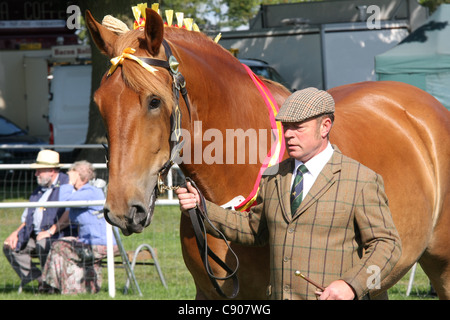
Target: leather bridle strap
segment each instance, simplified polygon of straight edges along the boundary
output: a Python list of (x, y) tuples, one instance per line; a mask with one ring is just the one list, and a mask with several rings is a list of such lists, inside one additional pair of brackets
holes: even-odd
[(188, 110), (189, 116), (191, 119), (191, 113), (190, 106), (187, 94), (186, 82), (182, 74), (178, 70), (179, 63), (173, 55), (171, 49), (169, 45), (165, 39), (163, 39), (162, 44), (165, 50), (167, 60), (153, 59), (155, 58), (140, 57), (140, 61), (141, 60), (150, 65), (160, 67), (167, 69), (173, 78), (173, 90), (178, 102), (179, 96), (179, 92), (183, 96)]
[(151, 66), (161, 67), (167, 69), (173, 78), (173, 85), (172, 85), (174, 97), (176, 98), (176, 103), (171, 115), (171, 155), (169, 159), (159, 171), (159, 180), (162, 181), (179, 156), (184, 142), (180, 142), (181, 136), (181, 111), (179, 105), (180, 92), (187, 107), (190, 120), (191, 118), (191, 109), (187, 92), (185, 79), (178, 69), (179, 64), (174, 56), (170, 47), (166, 40), (163, 39), (162, 44), (165, 50), (166, 60), (157, 59), (145, 57), (139, 57), (140, 60)]
[[(206, 210), (206, 206), (205, 199), (193, 180), (186, 176), (186, 181), (189, 181), (199, 194), (201, 203), (195, 208), (188, 210), (188, 213), (193, 227), (196, 240), (200, 255), (207, 273), (213, 286), (221, 297), (231, 299), (235, 298), (239, 291), (239, 281), (237, 276), (237, 272), (239, 267), (239, 260), (236, 254), (230, 246), (226, 238), (212, 223), (209, 219)], [(218, 257), (209, 247), (207, 237), (204, 221), (206, 221), (210, 226), (226, 244), (230, 252), (234, 257), (236, 262), (236, 266), (234, 270)], [(233, 279), (233, 291), (231, 295), (226, 295), (216, 280), (228, 280)], [(222, 269), (226, 271), (228, 275), (224, 277), (215, 276), (210, 264), (209, 258), (212, 258)]]

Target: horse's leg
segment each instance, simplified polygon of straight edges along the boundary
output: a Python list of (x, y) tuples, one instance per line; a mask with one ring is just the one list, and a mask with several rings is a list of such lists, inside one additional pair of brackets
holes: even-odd
[(195, 300), (208, 300), (206, 296), (196, 283), (196, 295)]
[(449, 296), (450, 292), (444, 288), (445, 277), (449, 277), (449, 270), (444, 270), (446, 269), (444, 263), (439, 258), (432, 256), (426, 252), (425, 252), (419, 261), (422, 268), (427, 275), (429, 279), (440, 299), (449, 299), (450, 295)]
[[(250, 251), (248, 247), (237, 245), (232, 245), (233, 249), (239, 258), (239, 269), (238, 273), (240, 289), (237, 299), (244, 300), (249, 299), (256, 300), (267, 299), (266, 293), (266, 289), (269, 282), (269, 249), (266, 247), (252, 247)], [(192, 226), (189, 218), (182, 214), (180, 225), (180, 234), (183, 256), (186, 265), (193, 277), (197, 289), (196, 296), (196, 300), (213, 299), (222, 299), (211, 283), (207, 275), (201, 260), (198, 250)], [(221, 240), (208, 235), (208, 241), (211, 248), (215, 253), (233, 269), (235, 261), (234, 257), (229, 252), (228, 248)], [(224, 292), (230, 295), (233, 290), (233, 283), (231, 279), (224, 282), (219, 281)], [(216, 262), (210, 261), (214, 273), (218, 276), (222, 277), (226, 275), (223, 269), (217, 266)]]
[[(268, 245), (263, 247), (251, 247), (233, 244), (232, 243), (232, 248), (239, 257), (239, 264), (240, 262), (238, 273), (240, 290), (239, 299), (248, 300), (265, 300), (269, 298), (267, 295), (267, 287), (270, 281), (270, 249)], [(232, 291), (230, 279), (228, 282), (228, 292)], [(227, 257), (230, 261), (234, 261), (234, 258), (229, 253)]]
[[(214, 288), (209, 279), (201, 259), (195, 237), (193, 228), (190, 219), (183, 214), (182, 214), (180, 222), (180, 237), (183, 256), (185, 264), (192, 276), (194, 280), (196, 288), (196, 300), (205, 300), (220, 299), (221, 297)], [(222, 260), (226, 254), (226, 245), (222, 248), (221, 244), (215, 245), (218, 240), (208, 234), (208, 244)], [(212, 271), (219, 276), (225, 276), (225, 274), (217, 274), (216, 263), (210, 260)], [(227, 292), (229, 290), (223, 289)]]
[(419, 261), (423, 269), (429, 278), (440, 299), (444, 299), (446, 300), (450, 299), (450, 234), (448, 227), (450, 224), (450, 196), (447, 196), (448, 200), (442, 206), (442, 211), (438, 220), (429, 246)]

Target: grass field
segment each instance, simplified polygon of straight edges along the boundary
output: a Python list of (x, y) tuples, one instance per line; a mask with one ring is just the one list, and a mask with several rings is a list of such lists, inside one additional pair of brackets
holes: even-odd
[[(122, 236), (122, 241), (126, 250), (133, 250), (142, 243), (150, 244), (157, 251), (157, 255), (168, 289), (164, 288), (153, 265), (136, 266), (135, 273), (143, 295), (140, 297), (131, 287), (128, 294), (124, 294), (123, 290), (126, 280), (126, 274), (123, 268), (115, 268), (116, 290), (116, 295), (114, 299), (121, 300), (192, 300), (195, 296), (195, 287), (191, 276), (184, 264), (182, 256), (179, 238), (179, 224), (180, 214), (178, 206), (156, 207), (154, 219), (151, 226), (141, 234), (136, 234), (128, 237)], [(26, 286), (21, 294), (17, 294), (19, 279), (6, 260), (3, 254), (0, 254), (0, 300), (112, 300), (108, 293), (108, 280), (107, 269), (103, 268), (103, 285), (101, 293), (93, 295), (89, 294), (73, 296), (51, 295), (45, 295), (37, 293), (37, 282), (35, 281)], [(413, 300), (436, 299), (428, 294), (430, 288), (429, 281), (419, 266), (416, 272), (414, 284), (410, 296), (405, 296), (409, 279), (409, 273), (397, 284), (389, 290), (390, 300)], [(0, 240), (4, 240), (19, 224), (22, 209), (0, 209)]]

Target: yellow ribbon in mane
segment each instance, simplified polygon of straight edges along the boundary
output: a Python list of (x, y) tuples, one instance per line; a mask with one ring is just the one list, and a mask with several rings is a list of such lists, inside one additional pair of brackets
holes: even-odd
[(118, 66), (123, 64), (124, 59), (128, 59), (136, 61), (138, 63), (147, 70), (153, 73), (153, 74), (157, 71), (159, 71), (157, 69), (149, 65), (137, 57), (132, 54), (136, 52), (136, 50), (132, 48), (128, 47), (122, 51), (124, 52), (119, 56), (113, 58), (109, 61), (113, 64), (112, 65), (109, 70), (108, 75), (109, 76), (115, 71)]

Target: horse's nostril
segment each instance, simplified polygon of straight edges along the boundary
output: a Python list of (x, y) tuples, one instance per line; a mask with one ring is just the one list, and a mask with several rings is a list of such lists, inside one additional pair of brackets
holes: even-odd
[(111, 221), (108, 215), (108, 214), (110, 211), (108, 208), (104, 207), (103, 211), (103, 215), (105, 219), (109, 224), (114, 225)]
[(129, 217), (133, 224), (137, 225), (141, 225), (144, 226), (147, 219), (147, 212), (143, 206), (139, 205), (134, 205), (130, 208)]

